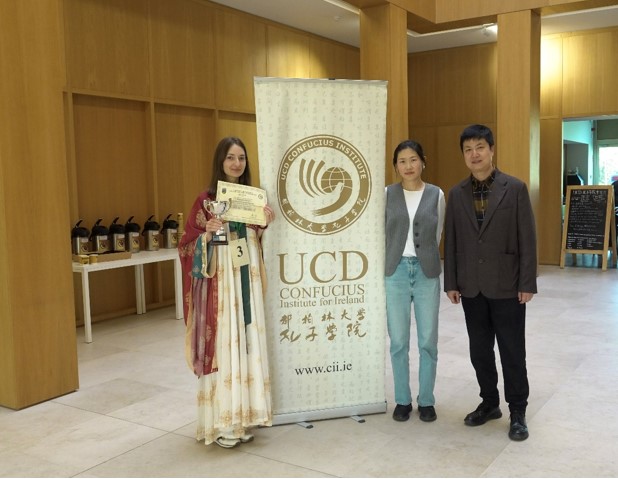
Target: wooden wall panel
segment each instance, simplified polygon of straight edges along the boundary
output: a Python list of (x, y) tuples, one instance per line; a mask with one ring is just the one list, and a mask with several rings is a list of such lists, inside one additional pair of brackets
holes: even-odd
[(575, 33), (563, 39), (563, 71), (564, 77), (563, 102), (563, 117), (578, 117), (609, 114), (615, 113), (618, 109), (618, 90), (617, 86), (618, 70), (618, 27), (591, 32)]
[(345, 61), (346, 65), (347, 77), (351, 79), (361, 79), (360, 68), (360, 51), (357, 49), (347, 49), (346, 52)]
[(311, 78), (318, 78), (355, 79), (360, 79), (360, 59), (357, 55), (358, 61), (355, 69), (351, 68), (347, 58), (356, 50), (333, 42), (312, 37), (310, 40), (310, 49), (313, 55), (313, 60), (311, 64)]
[[(152, 78), (153, 96), (158, 99), (188, 102), (192, 104), (213, 106), (215, 97), (215, 77), (213, 25), (214, 11), (211, 7), (191, 0), (150, 0)], [(239, 29), (233, 28), (234, 35), (238, 35)]]
[(502, 134), (496, 136), (496, 148), (499, 153), (501, 170), (518, 178), (527, 184), (533, 209), (536, 211), (538, 204), (539, 176), (539, 152), (540, 130), (539, 121), (540, 99), (540, 17), (533, 12), (524, 11), (499, 15), (498, 22), (500, 37), (498, 45), (497, 125)]
[(267, 76), (266, 25), (247, 16), (219, 10), (216, 15), (215, 29), (216, 35), (216, 97), (217, 107), (224, 110), (247, 112), (255, 112), (255, 107), (253, 80), (254, 76)]
[(578, 9), (596, 8), (602, 6), (608, 5), (614, 3), (610, 0), (606, 1), (602, 0), (508, 0), (436, 0), (436, 22), (444, 22), (487, 17), (488, 16), (492, 17), (498, 14), (502, 14), (526, 10), (543, 9), (547, 9), (553, 11), (569, 11), (568, 4), (579, 4)]
[(311, 78), (312, 72), (311, 64), (312, 62), (312, 57), (310, 45), (310, 40), (308, 36), (285, 28), (269, 25), (267, 28), (267, 76), (274, 77), (303, 78)]
[(146, 95), (150, 93), (148, 49), (148, 0), (108, 0), (104, 1), (90, 0), (65, 0), (65, 6), (68, 76), (73, 89), (85, 89), (97, 91), (113, 92), (128, 95)]
[(409, 55), (408, 60), (408, 82), (409, 86), (408, 105), (409, 124), (411, 129), (416, 130), (416, 127), (424, 125), (431, 125), (437, 123), (437, 111), (436, 106), (437, 102), (436, 73), (437, 55), (433, 52)]
[(111, 222), (116, 215), (123, 219), (131, 215), (142, 221), (149, 215), (156, 213), (149, 210), (148, 194), (150, 189), (147, 165), (149, 156), (147, 142), (149, 137), (146, 108), (146, 104), (140, 102), (84, 96), (75, 96), (74, 109), (75, 148), (77, 163), (77, 175), (79, 214), (90, 226), (98, 217), (104, 217), (104, 223)]
[(439, 93), (436, 99), (437, 123), (442, 124), (487, 123), (495, 121), (496, 115), (496, 86), (497, 64), (497, 51), (495, 43), (437, 51), (436, 56), (436, 88)]
[(198, 194), (207, 188), (210, 178), (213, 154), (216, 146), (214, 112), (210, 110), (164, 105), (156, 106), (157, 169), (158, 197), (159, 217), (162, 221), (168, 213), (182, 212), (188, 215)]
[[(66, 82), (62, 38), (62, 5), (60, 1), (18, 0), (3, 0), (0, 4), (0, 70), (3, 74), (0, 84), (0, 240), (0, 405), (18, 410), (72, 392), (78, 388), (76, 336), (73, 310), (70, 245), (68, 233), (69, 215), (62, 91)], [(4, 431), (3, 447), (10, 441)]]
[(540, 151), (540, 182), (542, 186), (539, 191), (539, 207), (536, 213), (536, 219), (538, 242), (538, 251), (542, 264), (552, 264), (556, 265), (560, 263), (562, 220), (562, 153), (562, 118), (553, 118), (549, 119), (542, 119), (540, 123), (541, 132)]
[(541, 39), (541, 81), (540, 104), (540, 114), (541, 118), (554, 118), (561, 117), (562, 113), (562, 42), (561, 36), (550, 36)]
[(436, 18), (437, 22), (455, 21), (469, 18), (473, 18), (520, 10), (533, 8), (544, 2), (544, 0), (501, 0), (497, 2), (490, 0), (436, 0)]

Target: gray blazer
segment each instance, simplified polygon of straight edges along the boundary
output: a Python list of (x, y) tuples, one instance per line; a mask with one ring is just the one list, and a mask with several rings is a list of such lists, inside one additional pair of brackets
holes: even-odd
[(535, 222), (526, 184), (514, 177), (496, 171), (496, 176), (491, 188), (485, 218), (480, 229), (477, 221), (473, 201), (471, 177), (469, 177), (451, 189), (448, 196), (445, 224), (444, 273), (444, 291), (457, 290), (465, 297), (474, 297), (481, 293), (488, 298), (501, 299), (517, 297), (518, 292), (536, 293), (537, 254)]

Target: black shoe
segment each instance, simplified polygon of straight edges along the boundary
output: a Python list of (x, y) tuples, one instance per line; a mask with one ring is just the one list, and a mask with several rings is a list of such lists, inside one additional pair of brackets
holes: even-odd
[(464, 423), (469, 426), (478, 426), (486, 423), (488, 420), (502, 418), (502, 414), (498, 406), (493, 407), (488, 405), (484, 403), (481, 403), (476, 410), (468, 414), (464, 419)]
[(527, 426), (525, 417), (525, 413), (520, 411), (512, 411), (510, 417), (510, 429), (508, 434), (510, 439), (516, 441), (522, 441), (528, 438), (529, 434)]
[(420, 416), (420, 420), (424, 421), (425, 422), (431, 422), (436, 420), (437, 416), (435, 410), (433, 406), (419, 406), (418, 409)]
[(412, 411), (412, 404), (404, 405), (397, 404), (395, 409), (393, 413), (393, 420), (402, 422), (408, 420), (410, 416), (410, 412)]

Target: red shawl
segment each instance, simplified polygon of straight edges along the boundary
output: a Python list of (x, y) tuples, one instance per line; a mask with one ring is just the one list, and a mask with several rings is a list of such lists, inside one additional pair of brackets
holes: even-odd
[(187, 336), (190, 336), (190, 344), (187, 359), (192, 365), (194, 372), (198, 377), (216, 371), (213, 362), (215, 351), (215, 345), (217, 322), (217, 280), (216, 275), (211, 278), (194, 277), (192, 273), (196, 243), (200, 236), (205, 233), (206, 223), (212, 215), (204, 209), (203, 203), (205, 199), (212, 199), (205, 190), (196, 199), (185, 224), (185, 229), (178, 246), (182, 269), (183, 304), (185, 324), (192, 329), (187, 331)]

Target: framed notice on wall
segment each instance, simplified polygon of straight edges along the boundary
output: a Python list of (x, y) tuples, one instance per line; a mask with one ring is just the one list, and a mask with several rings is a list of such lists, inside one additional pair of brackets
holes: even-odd
[(612, 251), (612, 261), (615, 262), (616, 252), (616, 233), (613, 186), (567, 186), (566, 207), (563, 229), (560, 267), (564, 269), (565, 259), (565, 254), (569, 253), (574, 254), (598, 254), (602, 256), (602, 269), (607, 270), (608, 251)]

